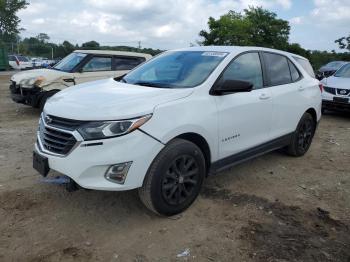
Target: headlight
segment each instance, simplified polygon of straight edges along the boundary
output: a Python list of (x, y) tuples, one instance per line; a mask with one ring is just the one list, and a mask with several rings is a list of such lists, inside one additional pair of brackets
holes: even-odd
[(107, 121), (91, 122), (79, 128), (78, 127), (78, 131), (82, 136), (85, 140), (92, 140), (108, 138), (124, 135), (133, 131), (141, 126), (147, 122), (152, 116), (151, 114), (134, 119), (117, 121)]
[(23, 87), (28, 87), (26, 88), (33, 87), (34, 85), (36, 86), (40, 86), (45, 80), (46, 79), (42, 76), (38, 76), (40, 77), (34, 77), (22, 80), (19, 84)]

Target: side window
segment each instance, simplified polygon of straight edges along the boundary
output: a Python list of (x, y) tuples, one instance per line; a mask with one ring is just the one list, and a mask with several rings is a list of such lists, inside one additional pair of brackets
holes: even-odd
[(130, 70), (137, 66), (146, 60), (142, 57), (115, 57), (115, 70)]
[(293, 83), (294, 82), (300, 79), (301, 76), (299, 72), (295, 66), (292, 62), (288, 60), (288, 62), (289, 66), (292, 79)]
[(11, 56), (8, 56), (9, 61), (16, 61), (15, 57), (13, 55), (9, 55)]
[(112, 58), (110, 57), (94, 57), (83, 66), (83, 72), (87, 72), (106, 71), (111, 71), (112, 69)]
[(263, 87), (263, 78), (261, 64), (258, 52), (257, 54), (256, 52), (253, 53), (247, 53), (241, 55), (231, 62), (231, 64), (227, 67), (219, 81), (234, 80), (239, 80), (251, 82), (254, 86), (253, 89), (258, 89)]
[(271, 86), (287, 84), (292, 82), (291, 76), (290, 72), (287, 58), (281, 55), (269, 53), (263, 53), (264, 60), (266, 65), (266, 69), (268, 73), (269, 81)]
[(24, 62), (29, 62), (29, 59), (27, 57), (21, 56), (19, 56), (17, 57), (19, 61)]

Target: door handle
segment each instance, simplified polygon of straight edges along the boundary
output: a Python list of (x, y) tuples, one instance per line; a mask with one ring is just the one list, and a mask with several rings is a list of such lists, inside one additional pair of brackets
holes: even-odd
[(265, 100), (270, 98), (270, 96), (265, 93), (262, 93), (259, 97), (260, 100)]
[(303, 86), (299, 86), (298, 90), (301, 91), (305, 90), (305, 87)]

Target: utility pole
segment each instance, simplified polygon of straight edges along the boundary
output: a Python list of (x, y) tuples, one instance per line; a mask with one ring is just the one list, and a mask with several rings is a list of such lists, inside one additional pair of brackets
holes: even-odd
[(15, 43), (11, 42), (12, 48), (12, 55), (14, 51), (14, 44)]
[(17, 54), (19, 54), (19, 39), (17, 42)]
[(138, 41), (138, 49), (141, 50), (141, 41)]
[(51, 47), (51, 60), (53, 60), (53, 47)]

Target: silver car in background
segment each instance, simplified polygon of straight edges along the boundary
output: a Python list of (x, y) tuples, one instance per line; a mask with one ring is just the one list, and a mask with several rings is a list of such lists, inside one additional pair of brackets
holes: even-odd
[(322, 94), (322, 109), (323, 111), (327, 109), (330, 110), (335, 110), (350, 111), (350, 63), (346, 63), (346, 64), (342, 66), (339, 70), (337, 70), (335, 74), (327, 78), (325, 78), (321, 81), (325, 90)]

